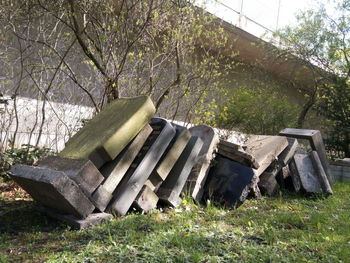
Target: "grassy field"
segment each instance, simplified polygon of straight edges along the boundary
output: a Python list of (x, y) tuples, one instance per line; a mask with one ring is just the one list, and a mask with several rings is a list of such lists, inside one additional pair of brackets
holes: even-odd
[(83, 263), (102, 262), (300, 262), (350, 262), (350, 183), (337, 183), (334, 187), (335, 194), (327, 198), (323, 196), (307, 196), (283, 191), (278, 197), (258, 200), (249, 200), (236, 210), (225, 209), (209, 204), (206, 208), (200, 207), (185, 199), (181, 207), (177, 209), (167, 209), (146, 214), (131, 214), (122, 218), (117, 218), (88, 230), (79, 231), (73, 230), (35, 211), (33, 203), (21, 190), (14, 191), (2, 183), (0, 188), (0, 262), (79, 262)]

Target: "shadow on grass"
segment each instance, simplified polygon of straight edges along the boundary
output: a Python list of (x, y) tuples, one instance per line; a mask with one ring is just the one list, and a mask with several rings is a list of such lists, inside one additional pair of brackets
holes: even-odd
[(48, 232), (59, 229), (64, 229), (64, 225), (59, 222), (48, 217), (35, 209), (36, 205), (34, 201), (19, 200), (13, 201), (4, 201), (0, 200), (0, 234), (7, 234), (15, 235), (19, 233)]

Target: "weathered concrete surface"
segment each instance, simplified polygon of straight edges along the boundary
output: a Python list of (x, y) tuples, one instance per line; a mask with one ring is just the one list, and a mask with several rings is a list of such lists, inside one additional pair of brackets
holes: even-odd
[(68, 177), (65, 173), (47, 168), (22, 165), (16, 165), (11, 168), (10, 173), (11, 177), (25, 190), (33, 197), (33, 199), (44, 205), (63, 213), (71, 214), (78, 218), (85, 218), (90, 214), (91, 214), (95, 207), (84, 194), (76, 183)]
[(205, 125), (199, 125), (201, 126), (196, 126), (189, 129), (192, 136), (197, 136), (203, 141), (203, 145), (198, 155), (197, 161), (192, 170), (186, 182), (186, 189), (195, 201), (200, 202), (203, 196), (205, 182), (209, 172), (211, 160), (215, 158), (215, 155), (219, 141), (219, 136), (215, 132), (213, 128)]
[(153, 170), (171, 141), (175, 135), (175, 130), (170, 123), (163, 119), (158, 118), (152, 120), (151, 124), (153, 131), (142, 148), (140, 152), (113, 194), (114, 196), (107, 209), (119, 215), (125, 215)]
[(322, 165), (321, 160), (320, 160), (317, 152), (316, 151), (312, 151), (310, 154), (311, 159), (315, 170), (318, 176), (318, 179), (320, 183), (322, 189), (325, 193), (329, 194), (333, 194), (333, 192), (329, 182)]
[(155, 108), (149, 97), (144, 96), (133, 98), (125, 98), (115, 100), (109, 104), (98, 114), (93, 118), (68, 141), (65, 148), (59, 154), (58, 156), (76, 159), (90, 159), (98, 169), (106, 162), (114, 159), (140, 131), (149, 121), (155, 112)]
[(248, 153), (240, 146), (226, 141), (220, 140), (220, 141), (218, 145), (218, 153), (225, 157), (249, 167), (254, 167), (252, 168), (258, 169), (260, 165), (259, 164), (252, 155)]
[(41, 212), (57, 220), (61, 221), (74, 228), (79, 230), (82, 229), (86, 229), (112, 219), (114, 217), (110, 214), (106, 213), (93, 213), (89, 215), (84, 219), (80, 219), (68, 214), (62, 214), (52, 209), (46, 207), (38, 206), (37, 205), (36, 209)]
[(139, 193), (133, 203), (133, 207), (141, 211), (147, 212), (156, 208), (159, 199), (158, 197), (148, 186), (144, 185)]
[(176, 132), (176, 134), (172, 141), (169, 145), (167, 149), (162, 158), (157, 165), (156, 169), (152, 173), (146, 183), (153, 191), (156, 191), (159, 187), (161, 183), (165, 180), (168, 175), (178, 159), (185, 148), (191, 136), (190, 132), (185, 128), (178, 125), (174, 125)]
[(311, 159), (309, 155), (307, 154), (295, 154), (294, 156), (294, 160), (301, 183), (302, 188), (307, 192), (310, 193), (321, 193), (322, 189), (315, 170)]
[(281, 131), (280, 131), (279, 135), (284, 136), (291, 137), (299, 139), (305, 139), (309, 141), (311, 146), (312, 150), (317, 151), (319, 158), (321, 161), (324, 170), (327, 176), (329, 183), (332, 184), (336, 181), (335, 180), (331, 172), (330, 171), (329, 165), (321, 133), (319, 130), (297, 129), (289, 128), (287, 128)]
[(246, 144), (246, 152), (254, 157), (256, 161), (259, 165), (259, 168), (255, 169), (256, 176), (260, 176), (281, 153), (288, 145), (288, 142), (286, 138), (282, 136), (272, 136), (254, 135), (247, 140)]
[(83, 192), (89, 197), (101, 183), (104, 179), (104, 178), (99, 171), (93, 164), (90, 160), (86, 159), (76, 159), (64, 158), (56, 156), (50, 156), (39, 162), (38, 166), (47, 168), (63, 172), (71, 179), (76, 182)]
[(192, 136), (185, 148), (166, 179), (162, 184), (158, 190), (157, 194), (160, 200), (173, 206), (177, 206), (181, 203), (181, 199), (179, 197), (185, 185), (187, 179), (197, 159), (197, 157), (203, 145), (203, 143), (201, 139), (195, 136)]
[(211, 168), (206, 184), (205, 188), (204, 199), (211, 199), (220, 203), (226, 206), (236, 207), (242, 204), (246, 199), (250, 191), (251, 187), (251, 183), (255, 176), (254, 169), (241, 164), (237, 162), (231, 160), (220, 155), (217, 155), (216, 160), (216, 165)]
[(290, 163), (289, 162), (289, 167), (290, 175), (292, 180), (293, 186), (295, 191), (298, 192), (301, 190), (302, 184), (301, 186), (301, 181), (299, 173), (297, 168), (296, 163), (294, 156), (293, 157)]
[(103, 184), (99, 186), (93, 194), (91, 198), (94, 204), (99, 210), (103, 212), (106, 208), (113, 196), (113, 192), (116, 188), (124, 176), (149, 136), (151, 134), (152, 130), (151, 126), (147, 124), (138, 134), (119, 155), (115, 159), (111, 161), (106, 163), (100, 170), (103, 175), (106, 179)]
[(274, 196), (277, 192), (279, 189), (279, 185), (274, 174), (275, 173), (265, 173), (264, 171), (264, 173), (260, 175), (258, 185), (260, 190), (263, 195)]
[(278, 157), (279, 162), (284, 166), (288, 165), (289, 163), (293, 157), (299, 144), (298, 143), (297, 139), (293, 138), (288, 138), (287, 137), (288, 145), (282, 152)]

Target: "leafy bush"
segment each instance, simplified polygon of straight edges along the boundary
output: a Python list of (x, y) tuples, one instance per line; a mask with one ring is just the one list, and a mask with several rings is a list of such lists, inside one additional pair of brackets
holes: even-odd
[(13, 165), (18, 163), (23, 164), (32, 165), (37, 163), (41, 159), (47, 156), (52, 153), (52, 150), (48, 148), (41, 148), (28, 144), (23, 144), (21, 148), (6, 149), (3, 153), (0, 153), (0, 177), (3, 177), (5, 180), (8, 179), (6, 172)]
[(296, 124), (299, 108), (299, 107), (290, 103), (285, 96), (277, 92), (272, 88), (262, 88), (250, 89), (245, 87), (241, 87), (235, 90), (231, 98), (229, 98), (227, 104), (220, 107), (220, 112), (217, 117), (219, 126), (226, 129), (235, 130), (250, 134), (269, 134), (273, 135), (278, 133), (282, 129), (286, 127), (294, 127)]

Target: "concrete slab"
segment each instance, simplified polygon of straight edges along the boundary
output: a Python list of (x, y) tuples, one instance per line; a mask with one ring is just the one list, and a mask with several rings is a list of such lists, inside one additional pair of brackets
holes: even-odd
[(90, 159), (98, 169), (106, 162), (114, 159), (140, 131), (149, 121), (155, 112), (155, 108), (149, 97), (144, 96), (133, 98), (124, 98), (115, 100), (109, 104), (99, 113), (93, 118), (68, 141), (64, 149), (59, 154), (60, 157), (76, 159)]
[(176, 134), (163, 156), (157, 165), (156, 169), (152, 173), (146, 183), (153, 191), (156, 191), (159, 187), (161, 183), (165, 180), (168, 175), (178, 159), (185, 148), (191, 136), (190, 132), (185, 128), (181, 126), (172, 124), (176, 130)]
[(71, 179), (76, 182), (81, 189), (85, 195), (90, 196), (101, 183), (104, 179), (100, 172), (93, 164), (90, 160), (86, 159), (76, 159), (64, 158), (57, 156), (49, 156), (38, 163), (38, 166), (47, 168), (63, 172)]
[(113, 217), (111, 214), (105, 213), (93, 213), (88, 216), (84, 219), (80, 219), (73, 216), (69, 214), (62, 214), (52, 209), (45, 207), (41, 206), (37, 206), (36, 209), (41, 212), (57, 220), (61, 221), (75, 229), (81, 230), (82, 229), (86, 229), (100, 224), (106, 221), (110, 221)]
[(279, 189), (279, 185), (274, 174), (272, 173), (264, 173), (260, 175), (258, 185), (260, 190), (263, 195), (273, 196), (277, 193)]
[(293, 138), (287, 138), (288, 144), (288, 145), (282, 152), (278, 157), (279, 162), (284, 166), (288, 165), (291, 160), (293, 157), (299, 145), (297, 139)]
[(113, 196), (113, 192), (116, 188), (124, 176), (149, 136), (153, 130), (148, 123), (128, 145), (115, 159), (111, 161), (106, 163), (100, 170), (103, 175), (106, 179), (103, 184), (99, 186), (93, 194), (91, 198), (94, 204), (99, 210), (103, 212), (106, 208)]
[(326, 152), (324, 144), (321, 133), (319, 130), (297, 129), (291, 128), (287, 128), (281, 131), (280, 131), (279, 135), (284, 136), (300, 139), (305, 139), (309, 141), (311, 146), (312, 150), (317, 151), (319, 158), (321, 161), (324, 170), (327, 176), (329, 183), (332, 184), (336, 181), (335, 180), (330, 170)]
[(30, 166), (17, 164), (12, 167), (10, 171), (11, 178), (16, 182), (38, 202), (48, 207), (55, 209), (60, 212), (64, 213), (71, 214), (78, 218), (86, 218), (95, 208), (76, 183), (68, 177), (65, 173), (47, 168)]
[(307, 154), (295, 154), (294, 157), (295, 164), (300, 178), (302, 188), (307, 192), (310, 193), (321, 193), (322, 189), (312, 162), (311, 157)]
[(186, 182), (185, 186), (186, 190), (192, 197), (195, 201), (200, 202), (203, 196), (205, 182), (207, 178), (209, 171), (211, 162), (214, 158), (217, 150), (217, 146), (219, 142), (219, 137), (216, 133), (213, 128), (206, 125), (201, 125), (190, 128), (189, 130), (192, 136), (198, 137), (203, 141), (203, 145), (198, 155), (197, 161), (192, 170)]
[(277, 159), (277, 158), (288, 145), (288, 142), (286, 138), (282, 136), (274, 136), (254, 135), (249, 138), (245, 144), (246, 148), (246, 152), (254, 157), (259, 166), (255, 171), (256, 175), (259, 176), (268, 168), (273, 161)]
[(205, 188), (204, 196), (205, 200), (210, 199), (218, 202), (226, 206), (232, 207), (236, 207), (242, 204), (246, 199), (250, 191), (251, 187), (252, 180), (255, 178), (254, 169), (241, 164), (237, 162), (231, 160), (220, 155), (217, 155), (216, 160), (216, 165), (211, 168), (207, 181)]
[(179, 197), (185, 185), (187, 179), (197, 159), (197, 157), (203, 145), (203, 143), (201, 139), (195, 136), (192, 136), (185, 148), (166, 179), (161, 185), (156, 193), (161, 201), (176, 207), (181, 203), (181, 198)]
[(310, 154), (311, 159), (315, 170), (318, 176), (318, 179), (321, 185), (322, 191), (328, 194), (333, 194), (333, 192), (329, 182), (322, 165), (321, 160), (320, 160), (317, 152), (316, 151), (312, 151)]
[(139, 193), (133, 203), (133, 208), (134, 206), (137, 210), (147, 212), (152, 210), (156, 208), (159, 199), (158, 197), (148, 186), (144, 185)]
[(175, 135), (175, 130), (170, 123), (163, 119), (158, 118), (153, 120), (150, 124), (153, 129), (153, 131), (149, 137), (131, 166), (113, 194), (113, 198), (108, 207), (107, 210), (121, 216), (126, 214), (135, 199), (151, 173), (152, 172), (171, 141)]
[(252, 155), (248, 153), (240, 146), (226, 141), (220, 140), (220, 141), (218, 145), (218, 153), (223, 156), (237, 162), (249, 167), (254, 167), (252, 168), (258, 169), (260, 165), (259, 164)]

